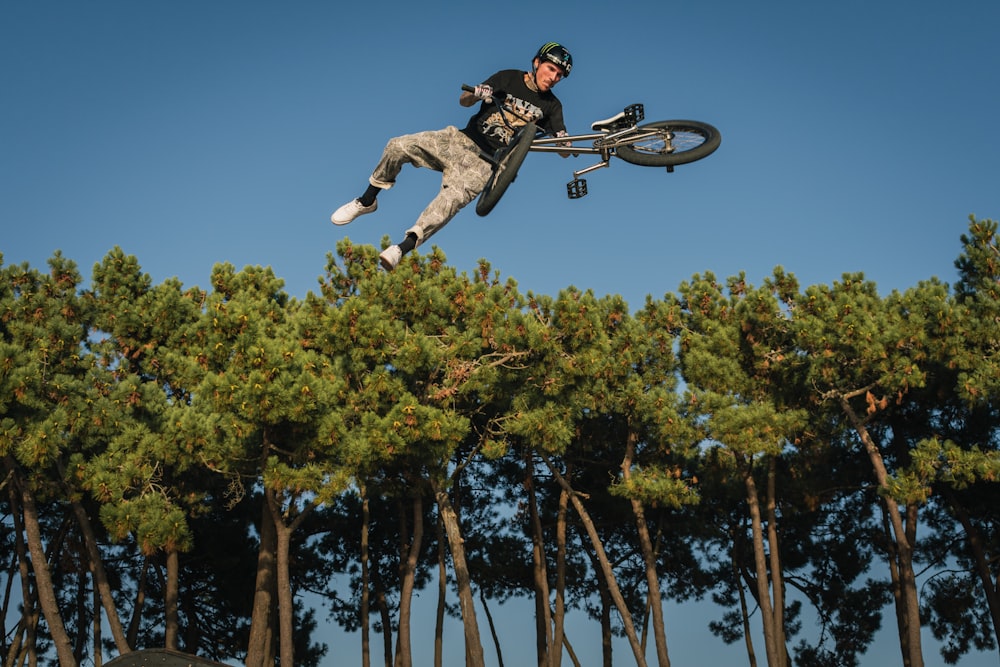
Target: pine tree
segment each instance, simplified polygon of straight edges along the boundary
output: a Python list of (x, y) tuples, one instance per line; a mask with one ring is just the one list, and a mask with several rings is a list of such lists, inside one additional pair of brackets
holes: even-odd
[[(80, 434), (94, 417), (86, 406), (94, 360), (85, 353), (89, 312), (77, 293), (81, 280), (75, 264), (56, 253), (49, 261), (49, 272), (45, 275), (24, 265), (3, 268), (2, 323), (4, 353), (0, 447), (4, 478), (10, 481), (11, 510), (19, 514), (25, 547), (19, 554), (30, 561), (34, 586), (25, 597), (25, 604), (37, 602), (62, 667), (75, 667), (87, 654), (86, 642), (74, 642), (65, 625), (53, 582), (61, 573), (51, 567), (47, 548), (59, 554), (61, 543), (44, 545), (47, 503), (65, 499), (64, 473), (66, 462), (80, 450)], [(32, 634), (34, 627), (29, 615), (38, 611), (26, 605), (19, 631)], [(35, 651), (31, 637), (27, 645), (22, 644), (22, 651)]]
[(247, 488), (261, 488), (261, 536), (255, 600), (246, 661), (248, 665), (268, 665), (276, 642), (283, 663), (294, 663), (294, 612), (289, 565), (292, 535), (309, 513), (342, 493), (348, 481), (331, 453), (329, 441), (318, 436), (327, 402), (337, 391), (335, 378), (324, 370), (319, 356), (302, 345), (299, 328), (299, 304), (289, 301), (273, 271), (251, 266), (238, 273), (231, 265), (217, 265), (211, 276), (213, 290), (206, 298), (202, 317), (190, 333), (200, 377), (192, 389), (191, 409), (187, 411), (181, 431), (192, 446), (198, 447), (203, 467), (226, 478), (237, 496)]
[(729, 280), (725, 291), (710, 273), (681, 286), (681, 313), (680, 358), (690, 397), (691, 414), (709, 446), (709, 459), (722, 467), (721, 474), (731, 474), (742, 480), (751, 534), (753, 579), (755, 586), (751, 591), (760, 606), (768, 665), (790, 665), (787, 642), (784, 566), (781, 561), (777, 478), (778, 466), (794, 452), (793, 444), (805, 429), (807, 414), (798, 403), (799, 383), (786, 305), (777, 299), (774, 293), (784, 294), (794, 286), (794, 280), (778, 272), (774, 284), (755, 289), (741, 276)]
[[(953, 299), (946, 304), (920, 297), (914, 310), (921, 314), (932, 346), (935, 374), (925, 393), (928, 430), (914, 453), (911, 476), (929, 488), (931, 502), (941, 507), (933, 518), (936, 530), (932, 539), (941, 558), (953, 558), (958, 567), (927, 582), (929, 623), (936, 638), (945, 641), (941, 652), (948, 663), (954, 663), (973, 647), (980, 650), (995, 649), (1000, 643), (1000, 577), (995, 564), (1000, 553), (997, 484), (1000, 474), (1000, 402), (1000, 383), (1000, 342), (996, 327), (1000, 311), (1000, 249), (996, 222), (970, 217), (969, 232), (962, 236), (963, 252), (955, 263), (959, 273)], [(953, 539), (956, 532), (965, 539)]]
[(927, 349), (919, 318), (910, 318), (905, 305), (895, 296), (888, 300), (879, 297), (875, 285), (859, 274), (850, 274), (830, 287), (812, 286), (797, 300), (794, 320), (800, 347), (810, 360), (807, 384), (815, 388), (815, 398), (839, 412), (869, 460), (886, 515), (886, 546), (893, 585), (902, 658), (906, 667), (923, 667), (920, 631), (921, 620), (914, 562), (919, 511), (924, 497), (919, 485), (908, 484), (903, 472), (909, 461), (909, 444), (903, 435), (886, 427), (890, 418), (912, 401), (911, 391), (924, 385), (927, 375)]

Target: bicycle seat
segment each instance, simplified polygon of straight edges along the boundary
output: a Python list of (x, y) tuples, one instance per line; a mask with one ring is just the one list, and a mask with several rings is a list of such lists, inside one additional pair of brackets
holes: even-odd
[(626, 115), (624, 111), (606, 119), (593, 122), (591, 126), (592, 131), (597, 131), (606, 132), (617, 128)]

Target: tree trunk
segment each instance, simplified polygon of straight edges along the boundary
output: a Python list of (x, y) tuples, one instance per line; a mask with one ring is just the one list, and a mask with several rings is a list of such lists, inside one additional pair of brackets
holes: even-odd
[[(72, 508), (83, 537), (88, 559), (88, 565), (96, 586), (100, 594), (101, 603), (119, 655), (123, 655), (131, 651), (125, 632), (120, 620), (97, 543), (93, 528), (88, 515), (80, 502), (72, 501)], [(59, 465), (60, 474), (64, 473), (61, 465)], [(95, 608), (95, 614), (100, 614)]]
[(393, 653), (392, 622), (384, 583), (380, 569), (380, 563), (377, 559), (373, 564), (371, 571), (376, 603), (378, 608), (383, 629), (383, 660), (385, 667), (390, 667), (393, 662)]
[(438, 595), (435, 618), (434, 645), (434, 667), (442, 667), (443, 661), (443, 632), (446, 608), (447, 585), (446, 544), (443, 523), (439, 513), (435, 524), (438, 549)]
[(486, 596), (482, 589), (480, 589), (480, 598), (494, 645), (497, 657), (498, 667), (504, 667), (501, 645), (498, 636), (493, 618), (488, 606)]
[(77, 661), (73, 653), (72, 642), (66, 630), (61, 617), (42, 541), (37, 509), (33, 496), (26, 480), (16, 467), (16, 463), (11, 460), (7, 463), (15, 472), (15, 481), (21, 493), (20, 498), (27, 545), (31, 558), (36, 584), (39, 605), (44, 616), (49, 634), (55, 647), (60, 667), (77, 667)]
[(369, 544), (370, 514), (369, 501), (365, 487), (362, 485), (361, 489), (362, 501), (362, 517), (360, 557), (361, 563), (361, 605), (360, 612), (362, 667), (370, 667), (370, 585), (369, 562)]
[[(409, 544), (402, 549), (401, 556), (405, 556), (401, 564), (401, 584), (399, 608), (399, 622), (395, 663), (396, 667), (412, 667), (411, 633), (410, 635), (412, 598), (419, 553), (421, 548), (423, 533), (423, 507), (421, 495), (417, 494), (413, 499), (412, 505), (413, 523), (412, 537)], [(401, 517), (401, 523), (405, 523), (405, 517)], [(401, 530), (401, 534), (405, 536), (405, 531)]]
[(890, 575), (890, 588), (893, 599), (898, 639), (902, 657), (902, 667), (910, 667), (910, 652), (908, 642), (908, 634), (906, 630), (906, 620), (905, 604), (898, 564), (897, 548), (892, 536), (892, 529), (885, 503), (879, 501), (882, 518), (882, 528), (886, 543), (887, 562)]
[(608, 558), (594, 524), (577, 494), (544, 453), (539, 454), (557, 480), (561, 487), (567, 491), (570, 499), (590, 539), (602, 573), (607, 584), (609, 593), (620, 615), (625, 633), (639, 667), (646, 667), (646, 661), (636, 631), (631, 614), (628, 609), (614, 575)]
[(774, 621), (775, 611), (772, 605), (766, 556), (764, 546), (763, 529), (757, 490), (752, 471), (752, 461), (747, 457), (742, 460), (743, 475), (752, 527), (752, 535), (758, 603), (761, 609), (762, 622), (767, 662), (770, 667), (777, 667), (784, 664), (781, 658), (784, 654), (777, 642), (777, 634)]
[(566, 522), (569, 499), (567, 490), (560, 488), (558, 511), (556, 523), (556, 574), (555, 611), (553, 617), (554, 628), (553, 635), (553, 649), (550, 655), (551, 667), (561, 667), (562, 650), (565, 640), (565, 596), (567, 543), (566, 532), (567, 526)]
[[(306, 503), (301, 510), (294, 514), (294, 518), (286, 524), (281, 502), (273, 490), (265, 488), (264, 494), (272, 519), (276, 536), (276, 582), (278, 606), (278, 613), (280, 665), (294, 665), (294, 605), (289, 566), (291, 537), (308, 515), (317, 505), (313, 502)], [(289, 508), (295, 508), (294, 497), (289, 500)]]
[(176, 549), (169, 549), (166, 553), (166, 582), (164, 596), (165, 618), (165, 648), (177, 651), (178, 645), (179, 619), (178, 610), (179, 582), (179, 556)]
[(966, 540), (972, 553), (976, 571), (983, 589), (991, 615), (995, 641), (1000, 645), (1000, 580), (994, 581), (980, 531), (970, 518), (965, 508), (959, 501), (951, 488), (946, 487), (944, 494), (966, 534)]
[[(288, 560), (290, 548), (291, 531), (285, 525), (279, 516), (274, 517), (276, 533), (276, 576), (278, 607), (278, 625), (279, 631), (278, 648), (280, 664), (285, 665), (294, 665), (294, 643), (293, 638), (294, 614), (290, 588), (290, 577), (288, 567)], [(272, 514), (278, 514), (273, 491), (265, 490), (265, 495), (272, 510)]]
[(574, 667), (582, 667), (581, 663), (567, 637), (563, 634), (563, 644), (569, 658)]
[(737, 588), (740, 604), (741, 615), (745, 646), (747, 651), (748, 661), (749, 667), (756, 667), (757, 662), (753, 643), (749, 609), (747, 603), (746, 595), (740, 571), (740, 567), (737, 561), (737, 554), (742, 552), (741, 545), (742, 539), (738, 542), (734, 542), (733, 551), (731, 557), (734, 584)]
[[(907, 508), (907, 518), (910, 525), (908, 530), (904, 523), (898, 504), (892, 498), (884, 497), (883, 503), (888, 513), (896, 548), (904, 615), (903, 619), (906, 649), (903, 658), (908, 667), (924, 667), (921, 644), (919, 599), (913, 567), (913, 540), (915, 536), (917, 512), (916, 504)], [(881, 453), (864, 424), (850, 404), (848, 395), (840, 395), (840, 404), (848, 419), (859, 436), (869, 457), (878, 483), (883, 490), (888, 487), (888, 474)]]
[(138, 633), (146, 596), (146, 590), (150, 565), (150, 559), (148, 556), (143, 558), (143, 563), (140, 572), (136, 588), (136, 594), (131, 615), (129, 621), (127, 632), (127, 639), (130, 646), (135, 646), (137, 641)]
[(777, 456), (768, 456), (768, 463), (766, 512), (771, 584), (773, 599), (773, 620), (776, 644), (781, 658), (781, 665), (790, 666), (791, 662), (788, 654), (784, 624), (784, 590), (783, 573), (781, 565), (778, 532), (778, 523), (776, 509), (776, 482)]
[(917, 539), (916, 533), (918, 522), (919, 504), (911, 501), (905, 505), (904, 524), (904, 531), (907, 547), (905, 551), (906, 557), (905, 563), (901, 563), (901, 572), (906, 574), (900, 578), (906, 585), (904, 591), (907, 604), (907, 632), (910, 642), (911, 664), (915, 667), (923, 667), (920, 608), (920, 602), (913, 562), (914, 545)]
[(276, 560), (277, 538), (273, 517), (265, 500), (262, 510), (256, 582), (246, 660), (246, 667), (269, 667), (274, 664), (274, 648), (275, 640), (274, 615), (276, 592)]
[(611, 610), (614, 604), (602, 567), (597, 557), (592, 551), (586, 551), (592, 562), (596, 575), (599, 598), (601, 604), (599, 617), (600, 621), (601, 633), (602, 663), (603, 667), (613, 667), (613, 634), (611, 624)]
[(464, 551), (464, 540), (461, 536), (456, 514), (452, 506), (447, 492), (437, 486), (437, 482), (432, 482), (436, 499), (446, 532), (451, 553), (459, 596), (459, 602), (463, 620), (466, 645), (467, 667), (484, 667), (484, 655), (479, 632), (471, 587), (471, 583)]
[(549, 599), (548, 577), (545, 559), (543, 530), (537, 507), (537, 496), (535, 491), (533, 475), (533, 462), (531, 456), (526, 456), (524, 485), (527, 491), (529, 516), (532, 544), (532, 565), (534, 589), (536, 635), (536, 664), (543, 667), (551, 662), (549, 656), (553, 649), (552, 623)]
[[(662, 667), (669, 667), (670, 663), (667, 647), (661, 597), (656, 566), (656, 557), (641, 501), (631, 497), (630, 500), (637, 528), (640, 547), (644, 562), (648, 593), (648, 607), (652, 617), (658, 664)], [(620, 466), (626, 483), (631, 480), (631, 470), (638, 435), (630, 429), (627, 438), (625, 456)]]
[(10, 642), (4, 667), (12, 667), (16, 664), (23, 664), (26, 660), (30, 667), (37, 665), (37, 631), (39, 619), (39, 607), (36, 593), (31, 584), (30, 563), (24, 538), (25, 533), (20, 506), (18, 487), (14, 471), (8, 472), (8, 494), (14, 531), (13, 531), (22, 599), (22, 618), (14, 640)]
[[(92, 644), (93, 648), (92, 658), (94, 667), (102, 667), (103, 663), (103, 643), (102, 624), (100, 615), (95, 613), (93, 616), (93, 640)], [(99, 591), (95, 588), (91, 591), (92, 599), (92, 605), (94, 610), (99, 609), (101, 604)]]

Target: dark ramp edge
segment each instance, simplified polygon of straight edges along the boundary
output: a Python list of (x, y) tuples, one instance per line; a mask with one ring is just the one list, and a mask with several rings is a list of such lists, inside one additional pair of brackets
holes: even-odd
[(228, 665), (177, 651), (165, 649), (144, 649), (131, 652), (105, 663), (105, 667), (229, 667)]

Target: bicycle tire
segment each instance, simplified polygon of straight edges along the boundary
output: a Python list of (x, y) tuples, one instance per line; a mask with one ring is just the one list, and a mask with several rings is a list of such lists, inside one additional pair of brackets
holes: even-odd
[(721, 135), (715, 127), (703, 122), (688, 120), (655, 121), (639, 126), (637, 130), (666, 130), (674, 134), (669, 148), (661, 136), (644, 139), (618, 146), (615, 151), (616, 155), (625, 161), (639, 166), (668, 167), (689, 163), (705, 158), (716, 150), (721, 144)]
[(488, 183), (481, 193), (476, 206), (477, 215), (486, 216), (491, 212), (516, 177), (517, 173), (527, 154), (536, 135), (536, 127), (534, 123), (529, 123), (520, 129), (506, 149), (499, 154)]

